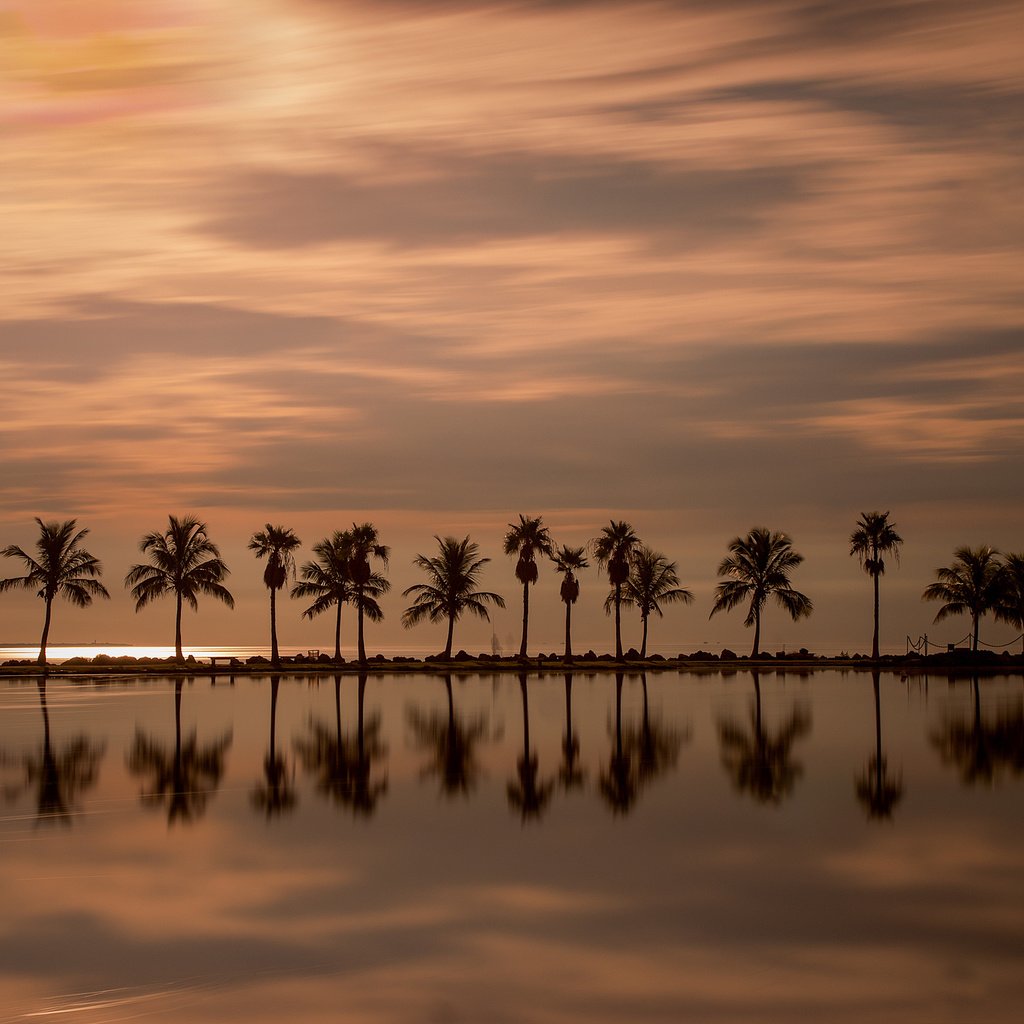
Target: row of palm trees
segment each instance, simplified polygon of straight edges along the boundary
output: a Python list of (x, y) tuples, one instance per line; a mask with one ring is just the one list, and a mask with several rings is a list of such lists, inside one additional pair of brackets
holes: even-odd
[[(642, 622), (641, 657), (646, 657), (649, 619), (669, 603), (692, 603), (693, 592), (680, 586), (676, 563), (641, 542), (631, 523), (612, 520), (588, 546), (556, 545), (541, 517), (520, 516), (505, 532), (503, 551), (516, 559), (515, 576), (524, 589), (520, 658), (527, 656), (530, 588), (539, 580), (539, 558), (547, 558), (561, 577), (560, 595), (565, 607), (565, 658), (572, 658), (571, 614), (580, 592), (579, 574), (593, 557), (611, 585), (603, 607), (614, 618), (616, 658), (622, 660), (621, 607), (637, 608)], [(311, 619), (333, 609), (335, 614), (335, 660), (341, 660), (341, 608), (347, 603), (357, 610), (357, 659), (365, 664), (364, 622), (383, 619), (379, 599), (391, 589), (385, 574), (390, 554), (372, 523), (355, 524), (312, 545), (314, 558), (296, 567), (295, 554), (302, 542), (290, 528), (268, 524), (250, 538), (248, 547), (265, 566), (263, 579), (270, 596), (271, 662), (278, 667), (277, 594), (293, 579), (292, 598), (313, 600), (302, 614)], [(234, 598), (223, 582), (230, 573), (204, 523), (193, 516), (169, 516), (167, 529), (146, 534), (138, 545), (148, 561), (132, 565), (124, 579), (138, 610), (164, 595), (175, 595), (175, 658), (183, 661), (181, 617), (184, 604), (196, 611), (201, 594), (234, 607)], [(762, 615), (770, 597), (795, 621), (812, 614), (812, 600), (792, 587), (792, 573), (804, 561), (787, 534), (757, 526), (745, 536), (733, 538), (717, 571), (720, 578), (710, 615), (745, 606), (745, 626), (754, 628), (752, 656), (759, 654)], [(415, 556), (414, 563), (428, 578), (402, 592), (413, 600), (401, 617), (406, 629), (424, 621), (448, 624), (443, 657), (451, 658), (455, 622), (468, 613), (489, 621), (489, 607), (505, 608), (503, 596), (479, 589), (482, 570), (489, 561), (469, 537), (435, 536), (437, 554)], [(20, 587), (34, 590), (46, 605), (38, 661), (45, 665), (53, 602), (59, 596), (83, 608), (109, 593), (100, 581), (101, 563), (81, 545), (88, 532), (72, 520), (45, 523), (39, 517), (35, 556), (12, 544), (0, 553), (23, 562), (25, 575), (0, 580), (0, 592)], [(934, 621), (958, 614), (972, 616), (972, 649), (977, 651), (979, 620), (988, 612), (1018, 628), (1024, 628), (1024, 554), (1001, 555), (993, 549), (961, 547), (950, 566), (940, 568), (921, 598), (943, 601)], [(903, 541), (887, 512), (862, 513), (850, 538), (850, 550), (873, 581), (874, 608), (872, 659), (879, 658), (879, 583), (889, 556), (898, 563)]]

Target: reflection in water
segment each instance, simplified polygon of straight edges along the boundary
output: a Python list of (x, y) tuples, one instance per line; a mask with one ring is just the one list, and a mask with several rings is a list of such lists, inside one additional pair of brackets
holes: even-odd
[(801, 705), (795, 705), (789, 715), (774, 732), (765, 727), (762, 716), (759, 673), (754, 671), (755, 698), (749, 727), (730, 719), (720, 720), (718, 724), (722, 763), (738, 793), (748, 793), (758, 802), (778, 805), (791, 791), (803, 772), (802, 764), (793, 760), (792, 748), (795, 741), (809, 734), (811, 723), (809, 710)]
[(1024, 774), (1024, 704), (1018, 702), (1016, 706), (1000, 709), (994, 722), (984, 720), (981, 713), (979, 679), (975, 675), (972, 680), (974, 702), (972, 718), (947, 713), (941, 725), (930, 737), (932, 745), (937, 749), (943, 764), (954, 766), (960, 773), (962, 782), (968, 786), (981, 785), (992, 786), (1005, 771), (1015, 776)]
[(457, 716), (454, 707), (451, 676), (445, 675), (444, 680), (447, 696), (447, 714), (433, 710), (429, 714), (414, 706), (407, 708), (407, 718), (416, 746), (430, 754), (431, 759), (420, 772), (421, 779), (436, 776), (440, 784), (441, 793), (449, 797), (460, 795), (467, 797), (476, 786), (480, 773), (476, 750), (477, 744), (487, 736), (487, 720), (481, 713), (471, 720)]
[(203, 815), (210, 796), (216, 791), (224, 771), (226, 753), (232, 742), (232, 733), (230, 729), (217, 740), (202, 747), (198, 746), (196, 730), (192, 731), (186, 740), (182, 741), (181, 714), (182, 679), (175, 683), (175, 740), (173, 750), (169, 750), (156, 738), (136, 729), (133, 745), (127, 756), (127, 766), (130, 774), (149, 778), (149, 786), (142, 791), (142, 801), (145, 806), (158, 807), (166, 804), (168, 824), (193, 822)]
[(641, 673), (643, 699), (641, 720), (638, 727), (627, 731), (626, 743), (635, 746), (639, 761), (639, 774), (641, 786), (645, 786), (675, 767), (681, 745), (690, 740), (692, 734), (688, 726), (683, 732), (664, 725), (660, 717), (652, 717), (649, 710), (648, 693), (646, 673)]
[(855, 792), (869, 819), (882, 820), (892, 818), (893, 810), (903, 796), (902, 772), (895, 778), (888, 773), (887, 759), (882, 749), (880, 698), (880, 672), (874, 669), (872, 673), (875, 713), (875, 752), (869, 757), (865, 770), (855, 779)]
[(559, 783), (565, 792), (584, 787), (586, 776), (585, 769), (579, 764), (580, 748), (578, 733), (573, 729), (572, 708), (572, 695), (573, 673), (564, 673), (565, 691), (565, 717), (566, 721), (565, 732), (562, 739), (562, 759), (559, 771)]
[(551, 798), (554, 787), (554, 779), (540, 780), (538, 758), (536, 752), (530, 748), (527, 676), (520, 673), (519, 680), (522, 701), (523, 723), (523, 750), (516, 763), (517, 775), (507, 783), (507, 797), (510, 808), (518, 811), (523, 822), (532, 819), (540, 820)]
[(615, 673), (616, 684), (616, 700), (615, 723), (613, 736), (614, 742), (608, 765), (601, 771), (599, 779), (599, 790), (602, 797), (615, 814), (626, 814), (631, 810), (638, 794), (639, 786), (639, 779), (632, 746), (624, 741), (621, 706), (623, 679), (623, 673)]
[(275, 675), (271, 677), (271, 704), (269, 749), (263, 763), (263, 780), (255, 786), (251, 794), (252, 807), (264, 814), (268, 820), (294, 809), (297, 803), (297, 797), (288, 775), (287, 759), (276, 751), (276, 714), (280, 677)]
[(82, 732), (53, 748), (46, 694), (46, 680), (44, 675), (37, 684), (43, 720), (43, 740), (41, 749), (13, 758), (0, 753), (0, 765), (17, 765), (22, 776), (22, 781), (4, 787), (4, 798), (14, 801), (27, 791), (33, 791), (38, 823), (61, 823), (70, 826), (70, 817), (76, 808), (79, 797), (97, 783), (99, 765), (105, 751), (105, 744), (96, 744)]
[(307, 727), (307, 736), (295, 740), (295, 748), (306, 772), (316, 777), (317, 790), (339, 806), (347, 807), (355, 816), (372, 817), (379, 800), (387, 791), (388, 783), (387, 776), (375, 780), (376, 766), (386, 759), (387, 751), (381, 735), (382, 722), (380, 712), (375, 712), (367, 721), (364, 716), (364, 699), (367, 674), (361, 673), (358, 679), (358, 717), (355, 737), (342, 731), (340, 704), (341, 675), (335, 675), (335, 732), (321, 721), (311, 719)]

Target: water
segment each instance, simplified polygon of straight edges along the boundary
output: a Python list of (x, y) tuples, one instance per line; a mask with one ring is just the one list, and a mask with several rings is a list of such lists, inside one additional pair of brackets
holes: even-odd
[(877, 694), (869, 673), (671, 673), (654, 676), (575, 675), (568, 695), (564, 677), (416, 676), (238, 678), (236, 684), (146, 679), (5, 682), (0, 689), (1, 886), (0, 1021), (72, 1017), (83, 1024), (143, 1017), (169, 1021), (654, 1021), (1016, 1021), (1024, 988), (1024, 678), (878, 677)]

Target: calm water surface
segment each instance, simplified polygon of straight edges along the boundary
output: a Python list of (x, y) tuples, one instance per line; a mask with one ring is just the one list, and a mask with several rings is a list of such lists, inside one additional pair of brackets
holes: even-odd
[(819, 673), (592, 675), (533, 677), (303, 677), (173, 680), (5, 682), (0, 690), (0, 893), (0, 1021), (71, 1019), (84, 1024), (119, 1020), (363, 1022), (757, 1021), (1017, 1021), (1024, 989), (1024, 678), (958, 679)]

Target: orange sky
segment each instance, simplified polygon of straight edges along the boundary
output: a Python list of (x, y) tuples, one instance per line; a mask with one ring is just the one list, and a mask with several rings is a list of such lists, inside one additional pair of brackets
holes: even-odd
[[(765, 641), (864, 647), (869, 637), (869, 585), (847, 554), (847, 537), (860, 511), (889, 508), (907, 541), (902, 568), (888, 579), (891, 645), (929, 628), (933, 612), (917, 596), (957, 544), (1020, 549), (1024, 362), (1021, 343), (1023, 14), (1018, 3), (501, 3), (315, 0), (0, 1), (0, 361), (5, 385), (0, 450), (0, 543), (31, 544), (34, 516), (81, 519), (116, 597), (86, 614), (59, 609), (54, 638), (168, 640), (171, 607), (135, 617), (120, 584), (138, 538), (174, 513), (200, 513), (230, 558), (239, 611), (212, 609), (186, 624), (186, 642), (260, 642), (266, 597), (244, 542), (267, 521), (293, 524), (308, 545), (334, 528), (372, 517), (394, 548), (392, 575), (399, 590), (416, 580), (408, 561), (438, 533), (471, 533), (496, 563), (488, 585), (511, 599), (498, 634), (516, 632), (515, 589), (499, 541), (518, 512), (546, 515), (559, 540), (583, 542), (610, 517), (630, 519), (645, 539), (674, 558), (699, 601), (653, 627), (652, 643), (746, 643), (739, 615), (707, 621), (715, 568), (730, 538), (760, 523), (790, 532), (807, 561), (797, 580), (819, 607), (806, 624), (767, 620)], [(35, 639), (40, 609), (30, 595), (3, 596), (0, 641)], [(591, 572), (578, 613), (583, 643), (604, 642), (603, 586)], [(560, 610), (551, 573), (535, 635), (558, 645)], [(402, 635), (396, 593), (375, 642), (433, 642), (433, 633)], [(322, 642), (326, 629), (297, 623), (281, 642)], [(943, 640), (960, 638), (956, 623), (933, 630)]]

